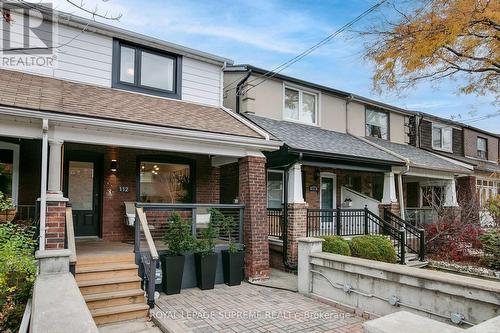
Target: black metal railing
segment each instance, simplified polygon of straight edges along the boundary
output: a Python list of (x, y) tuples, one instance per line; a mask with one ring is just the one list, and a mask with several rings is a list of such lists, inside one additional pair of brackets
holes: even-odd
[(383, 214), (384, 215), (383, 219), (396, 228), (405, 230), (405, 245), (408, 251), (413, 253), (418, 254), (420, 262), (425, 260), (425, 233), (424, 229), (415, 227), (414, 225), (409, 222), (402, 219), (384, 207)]
[(283, 212), (283, 208), (268, 208), (267, 211), (267, 216), (269, 228), (269, 236), (281, 238), (282, 234), (283, 218), (284, 217)]
[(395, 248), (399, 264), (406, 264), (406, 256), (405, 233), (405, 229), (399, 229), (391, 225), (386, 221), (382, 218), (370, 211), (366, 209), (367, 223), (369, 224), (373, 224), (377, 226), (378, 234), (382, 234), (389, 237)]

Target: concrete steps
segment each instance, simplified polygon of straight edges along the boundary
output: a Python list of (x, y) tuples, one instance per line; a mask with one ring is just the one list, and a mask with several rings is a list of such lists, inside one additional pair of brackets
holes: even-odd
[(99, 332), (102, 333), (163, 333), (153, 322), (143, 319), (134, 319), (136, 320), (121, 321), (123, 322), (104, 324), (99, 326)]
[(149, 306), (145, 303), (144, 292), (141, 288), (141, 279), (138, 275), (138, 270), (133, 253), (120, 253), (116, 254), (87, 256), (78, 257), (78, 262), (75, 269), (76, 273), (75, 279), (96, 324), (105, 324), (140, 318), (146, 318), (149, 313)]

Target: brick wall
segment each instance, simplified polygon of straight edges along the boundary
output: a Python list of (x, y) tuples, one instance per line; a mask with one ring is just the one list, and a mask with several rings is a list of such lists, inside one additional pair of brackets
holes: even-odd
[(64, 249), (65, 239), (65, 223), (66, 219), (65, 215), (66, 207), (66, 202), (56, 202), (47, 201), (46, 218), (46, 230), (45, 249)]
[(487, 139), (488, 145), (488, 154), (487, 158), (491, 161), (497, 161), (499, 157), (499, 139), (494, 137), (465, 128), (464, 129), (464, 152), (466, 156), (474, 157), (478, 157), (477, 152), (477, 137), (481, 137)]
[(476, 177), (474, 176), (458, 177), (456, 182), (457, 196), (457, 201), (459, 205), (463, 210), (462, 219), (470, 219), (477, 224), (479, 221), (479, 209), (480, 211), (479, 198), (476, 189)]
[(302, 237), (306, 237), (307, 233), (307, 210), (308, 206), (307, 203), (293, 203), (288, 205), (288, 217), (287, 234), (288, 238), (287, 251), (287, 257), (288, 261), (292, 266), (297, 264), (298, 252), (298, 244), (297, 239)]
[(432, 149), (432, 122), (425, 120), (421, 120), (420, 125), (419, 131), (420, 139), (420, 146), (421, 148)]
[(220, 203), (233, 203), (234, 199), (238, 197), (238, 192), (239, 172), (238, 163), (231, 163), (220, 167)]
[(245, 268), (246, 277), (250, 279), (266, 279), (269, 275), (269, 254), (267, 213), (266, 208), (266, 179), (265, 158), (249, 156), (239, 159), (239, 195), (241, 203), (245, 204), (244, 217)]
[(415, 115), (413, 116), (409, 116), (408, 119), (408, 132), (409, 144), (413, 146), (417, 146), (417, 130), (416, 121), (416, 117)]
[(464, 155), (463, 134), (462, 130), (454, 128), (452, 130), (452, 148), (453, 154), (458, 156), (462, 156)]

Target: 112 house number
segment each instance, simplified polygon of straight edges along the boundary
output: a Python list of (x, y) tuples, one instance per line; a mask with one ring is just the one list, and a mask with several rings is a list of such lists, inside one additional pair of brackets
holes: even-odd
[(118, 188), (118, 192), (128, 193), (129, 191), (129, 187), (125, 186), (119, 186)]

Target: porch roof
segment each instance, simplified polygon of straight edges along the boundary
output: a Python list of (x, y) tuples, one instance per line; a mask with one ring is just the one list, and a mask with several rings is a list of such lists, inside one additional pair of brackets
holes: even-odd
[(471, 173), (471, 170), (465, 167), (459, 165), (428, 151), (406, 144), (393, 143), (386, 140), (370, 137), (365, 137), (374, 143), (395, 153), (409, 159), (411, 166), (427, 169), (451, 172), (456, 173)]
[(481, 160), (474, 158), (467, 157), (461, 156), (457, 156), (453, 154), (444, 152), (435, 152), (439, 155), (465, 163), (469, 164), (474, 166), (474, 170), (485, 172), (500, 173), (500, 164), (493, 161), (485, 160)]
[(358, 159), (361, 161), (371, 160), (372, 161), (382, 161), (389, 164), (398, 165), (403, 164), (403, 160), (359, 139), (352, 135), (323, 129), (314, 126), (285, 121), (279, 121), (250, 114), (244, 114), (247, 118), (285, 143), (290, 148), (306, 152), (324, 154), (340, 159), (343, 157), (350, 159)]
[(142, 124), (223, 134), (263, 139), (263, 136), (237, 116), (221, 108), (129, 92), (115, 89), (78, 83), (8, 70), (0, 69), (0, 80), (2, 84), (0, 98), (0, 106), (20, 108), (46, 112), (50, 112)]

